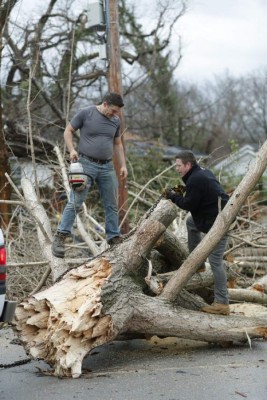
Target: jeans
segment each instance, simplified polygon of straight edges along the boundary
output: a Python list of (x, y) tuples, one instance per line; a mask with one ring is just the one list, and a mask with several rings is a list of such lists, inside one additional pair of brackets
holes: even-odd
[[(227, 244), (227, 236), (224, 236), (219, 242), (208, 257), (209, 261), (214, 277), (214, 301), (218, 303), (225, 304), (229, 303), (228, 297), (227, 286), (227, 276), (225, 267), (223, 257)], [(188, 236), (188, 242), (189, 252), (191, 253), (200, 242), (202, 238), (201, 232), (197, 229), (191, 216), (189, 216), (186, 221)]]
[(94, 181), (97, 184), (105, 212), (105, 222), (106, 240), (110, 240), (112, 238), (120, 235), (118, 216), (118, 184), (115, 170), (114, 169), (112, 161), (105, 164), (98, 164), (80, 156), (79, 161), (83, 166), (85, 173), (91, 177), (91, 180), (88, 176), (88, 182), (84, 190), (80, 191), (71, 189), (70, 197), (66, 206), (63, 212), (62, 219), (58, 227), (57, 232), (69, 234), (70, 235), (72, 231), (72, 227), (76, 216), (87, 196), (90, 189)]

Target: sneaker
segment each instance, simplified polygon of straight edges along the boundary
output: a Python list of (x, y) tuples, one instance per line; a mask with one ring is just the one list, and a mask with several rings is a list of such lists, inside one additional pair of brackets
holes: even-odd
[(107, 241), (108, 245), (113, 246), (119, 244), (123, 242), (123, 237), (121, 236), (118, 236), (114, 237), (110, 239)]
[(211, 305), (203, 307), (201, 310), (201, 311), (213, 314), (229, 315), (230, 313), (230, 308), (228, 304), (224, 304), (213, 302)]
[(66, 237), (69, 235), (62, 233), (58, 232), (55, 236), (52, 245), (52, 253), (55, 257), (60, 258), (64, 258), (65, 250), (65, 243)]

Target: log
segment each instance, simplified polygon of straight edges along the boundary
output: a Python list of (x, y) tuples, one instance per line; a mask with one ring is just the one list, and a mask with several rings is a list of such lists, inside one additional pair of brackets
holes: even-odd
[(242, 289), (228, 289), (228, 292), (230, 301), (249, 302), (256, 303), (264, 305), (267, 305), (267, 295), (256, 290)]
[(183, 245), (171, 231), (167, 230), (163, 235), (159, 238), (154, 247), (157, 250), (162, 254), (169, 264), (169, 270), (177, 270), (188, 256), (188, 252), (187, 248)]
[(238, 316), (219, 316), (206, 314), (198, 311), (203, 305), (204, 301), (182, 290), (172, 303), (165, 298), (154, 294), (148, 295), (144, 293), (149, 255), (154, 246), (176, 215), (176, 207), (169, 201), (161, 200), (156, 209), (144, 218), (133, 235), (117, 246), (112, 247), (89, 262), (67, 272), (51, 287), (26, 299), (16, 309), (16, 328), (28, 354), (35, 359), (42, 359), (52, 366), (56, 376), (67, 376), (75, 378), (81, 376), (83, 359), (96, 347), (120, 337), (144, 335), (172, 336), (217, 343), (228, 341), (246, 342), (250, 338), (258, 338), (267, 337), (267, 318), (249, 318)]
[(247, 262), (252, 262), (265, 263), (266, 265), (267, 260), (267, 256), (262, 256), (258, 255), (260, 256), (234, 256), (234, 260), (238, 262), (249, 261)]
[(234, 314), (243, 315), (247, 317), (259, 317), (267, 319), (267, 309), (265, 306), (257, 304), (249, 303), (237, 303), (235, 304), (231, 304), (230, 306), (231, 314)]
[[(204, 272), (199, 273), (195, 273), (187, 283), (184, 288), (188, 291), (193, 291), (201, 288), (205, 288), (213, 285), (214, 283), (214, 276), (208, 263), (206, 263), (206, 271)], [(176, 271), (171, 271), (173, 272), (162, 273), (158, 273), (158, 278), (166, 285), (167, 282), (171, 279), (175, 272)], [(228, 269), (227, 272), (227, 280), (231, 282), (235, 282), (237, 278), (236, 274), (232, 269)]]
[(52, 278), (54, 282), (61, 274), (65, 272), (67, 268), (62, 259), (57, 258), (53, 256), (51, 248), (51, 244), (53, 239), (50, 223), (44, 208), (38, 201), (32, 184), (29, 179), (23, 177), (21, 180), (21, 184), (25, 199), (27, 203), (28, 208), (33, 216), (41, 222), (37, 226), (37, 233), (41, 251), (43, 258), (47, 260), (52, 272)]
[(265, 275), (250, 286), (249, 289), (258, 291), (267, 294), (267, 275)]

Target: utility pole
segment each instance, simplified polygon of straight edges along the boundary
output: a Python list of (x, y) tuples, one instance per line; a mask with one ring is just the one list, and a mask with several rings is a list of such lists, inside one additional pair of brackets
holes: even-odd
[[(106, 0), (106, 11), (107, 47), (108, 69), (108, 76), (107, 74), (109, 91), (119, 93), (121, 96), (123, 93), (121, 71), (121, 56), (119, 38), (118, 6), (117, 0)], [(119, 166), (117, 160), (114, 160), (114, 165), (117, 173), (119, 185), (119, 196), (118, 200), (119, 208), (119, 219), (122, 221), (128, 209), (128, 195), (126, 179), (121, 180), (119, 174)], [(125, 156), (126, 158), (126, 148), (124, 138), (124, 134), (126, 129), (124, 111), (122, 107), (120, 114), (122, 141)], [(123, 233), (129, 233), (129, 220), (126, 218), (121, 229)]]

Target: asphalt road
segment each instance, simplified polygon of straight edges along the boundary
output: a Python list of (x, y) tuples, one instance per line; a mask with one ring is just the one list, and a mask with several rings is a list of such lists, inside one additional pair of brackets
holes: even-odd
[[(149, 341), (141, 340), (123, 341), (111, 343), (96, 349), (83, 361), (84, 373), (80, 379), (59, 379), (45, 374), (49, 371), (49, 366), (42, 361), (32, 361), (20, 366), (0, 369), (0, 400), (69, 400), (73, 399), (86, 400), (92, 399), (101, 400), (239, 400), (245, 399), (252, 400), (267, 400), (267, 342), (261, 340), (253, 341), (251, 350), (249, 344), (227, 348), (203, 343), (171, 338), (165, 339), (153, 338)], [(22, 346), (18, 344), (15, 336), (10, 328), (0, 329), (0, 364), (9, 363), (27, 358)]]

